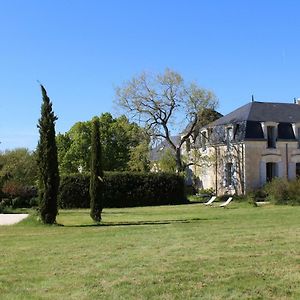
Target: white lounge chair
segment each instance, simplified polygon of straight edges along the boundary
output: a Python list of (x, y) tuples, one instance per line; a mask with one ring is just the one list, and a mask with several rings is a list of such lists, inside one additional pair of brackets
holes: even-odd
[(208, 202), (204, 203), (204, 205), (210, 205), (214, 202), (217, 197), (216, 196), (212, 196)]
[(219, 206), (221, 207), (225, 207), (232, 201), (233, 197), (229, 197), (226, 202), (223, 203)]

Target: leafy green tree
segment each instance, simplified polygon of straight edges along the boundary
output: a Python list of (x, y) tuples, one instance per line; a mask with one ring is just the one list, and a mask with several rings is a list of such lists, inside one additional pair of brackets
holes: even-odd
[(30, 190), (34, 191), (37, 184), (38, 174), (38, 169), (36, 161), (36, 156), (34, 152), (32, 152), (25, 148), (19, 148), (11, 150), (7, 150), (3, 152), (0, 152), (0, 199), (2, 192), (8, 197), (7, 188), (8, 186), (12, 187), (13, 186), (18, 187), (13, 194), (16, 196), (20, 196), (24, 195), (24, 191)]
[(60, 134), (57, 136), (58, 154), (60, 170), (61, 172), (66, 174), (75, 173), (81, 170), (88, 172), (90, 168), (90, 158), (91, 136), (91, 131), (92, 125), (91, 120), (87, 122), (77, 122), (68, 132), (64, 134)]
[(7, 150), (3, 152), (0, 152), (0, 182), (4, 183), (7, 180), (12, 179), (18, 182), (23, 185), (31, 186), (35, 186), (38, 176), (38, 169), (36, 161), (36, 153), (32, 152), (25, 148), (19, 148), (11, 150)]
[(192, 137), (194, 138), (194, 140), (198, 137), (200, 133), (200, 129), (205, 126), (214, 121), (222, 117), (223, 115), (215, 110), (210, 108), (205, 108), (207, 109), (203, 109), (199, 114), (199, 121), (195, 127)]
[[(214, 109), (217, 104), (217, 100), (212, 92), (199, 87), (196, 83), (190, 83), (186, 84), (180, 74), (169, 69), (166, 69), (165, 73), (154, 75), (143, 73), (127, 82), (116, 90), (118, 105), (123, 108), (129, 118), (136, 120), (144, 124), (145, 128), (152, 139), (165, 139), (173, 150), (175, 154), (177, 170), (182, 172), (184, 166), (181, 155), (181, 149), (183, 145), (194, 133), (198, 125), (201, 121), (201, 114), (204, 109)], [(178, 124), (179, 119), (183, 126), (182, 128), (176, 128), (176, 132), (181, 132), (184, 127), (187, 129), (182, 136), (178, 145), (173, 142), (171, 138), (174, 128), (174, 124)]]
[(176, 172), (177, 168), (176, 159), (174, 153), (172, 153), (171, 149), (166, 149), (165, 151), (158, 162), (159, 168), (160, 171), (173, 173)]
[(149, 149), (149, 144), (150, 143), (144, 142), (131, 149), (130, 150), (130, 159), (128, 163), (128, 166), (130, 171), (141, 172), (146, 172), (150, 171)]
[(57, 119), (52, 109), (52, 104), (43, 85), (41, 85), (42, 95), (43, 100), (41, 108), (41, 117), (38, 122), (38, 125), (40, 137), (37, 148), (37, 161), (39, 169), (39, 186), (40, 215), (43, 223), (50, 224), (55, 223), (58, 211), (57, 204), (57, 197), (59, 185), (59, 173), (58, 166), (57, 149), (55, 137), (55, 122)]
[(101, 145), (100, 140), (99, 121), (96, 117), (92, 122), (92, 127), (91, 150), (91, 158), (90, 181), (90, 186), (89, 190), (90, 196), (90, 210), (91, 208), (90, 214), (91, 218), (96, 222), (101, 222), (101, 215), (103, 204), (103, 173), (101, 159)]
[[(99, 122), (99, 126), (101, 133), (102, 159), (102, 166), (105, 171), (114, 171), (129, 170), (130, 168), (129, 163), (133, 157), (131, 153), (141, 144), (148, 142), (148, 138), (144, 133), (143, 129), (136, 124), (130, 122), (124, 115), (114, 119), (110, 113), (104, 113), (98, 118)], [(73, 125), (71, 129), (67, 133), (58, 135), (57, 138), (59, 162), (61, 172), (67, 174), (77, 172), (80, 170), (87, 172), (90, 166), (90, 153), (91, 141), (92, 121), (88, 121), (86, 122), (79, 122)], [(144, 156), (148, 156), (148, 151), (146, 151)]]

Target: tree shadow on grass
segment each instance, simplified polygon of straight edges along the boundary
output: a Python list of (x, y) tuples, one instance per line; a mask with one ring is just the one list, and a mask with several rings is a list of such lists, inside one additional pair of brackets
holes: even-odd
[(68, 227), (103, 227), (124, 226), (135, 226), (162, 225), (166, 225), (180, 223), (192, 223), (198, 221), (204, 221), (211, 220), (213, 219), (197, 218), (193, 218), (189, 219), (171, 220), (148, 221), (142, 221), (122, 222), (105, 222), (97, 224), (96, 223), (92, 224), (88, 224), (68, 225), (63, 225), (61, 226)]

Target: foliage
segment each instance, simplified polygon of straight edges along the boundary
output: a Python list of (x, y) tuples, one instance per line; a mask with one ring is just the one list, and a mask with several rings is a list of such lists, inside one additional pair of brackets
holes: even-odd
[[(184, 194), (184, 181), (182, 177), (176, 174), (158, 173), (106, 172), (104, 175), (104, 184), (103, 207), (126, 207), (154, 205), (177, 204), (181, 204), (186, 202)], [(88, 186), (89, 184), (89, 175), (77, 174), (62, 176), (59, 194), (59, 205), (63, 208), (88, 208), (90, 203)]]
[(199, 190), (198, 193), (198, 194), (202, 195), (206, 195), (211, 196), (215, 195), (215, 190), (213, 188), (209, 188), (205, 189), (203, 188)]
[[(177, 170), (182, 171), (184, 168), (181, 156), (181, 147), (192, 135), (195, 131), (201, 120), (201, 114), (204, 109), (209, 109), (213, 110), (217, 105), (217, 101), (213, 93), (199, 87), (194, 83), (186, 84), (180, 74), (168, 69), (162, 74), (153, 75), (144, 73), (125, 83), (125, 85), (117, 88), (116, 92), (118, 105), (125, 110), (129, 117), (144, 124), (147, 132), (152, 139), (162, 138), (166, 140), (175, 152)], [(179, 145), (175, 145), (171, 138), (172, 133), (174, 126), (183, 115), (186, 118), (184, 122), (181, 122), (184, 126), (181, 131), (185, 128), (184, 133), (181, 137)], [(177, 133), (181, 128), (176, 128)]]
[(41, 85), (42, 94), (43, 100), (41, 108), (41, 117), (39, 120), (38, 125), (40, 137), (37, 149), (37, 159), (39, 170), (39, 191), (40, 213), (43, 223), (52, 224), (55, 222), (58, 211), (57, 208), (57, 196), (59, 185), (59, 175), (57, 153), (57, 149), (55, 137), (55, 122), (57, 119), (52, 109), (52, 104), (46, 92), (45, 88)]
[(23, 199), (29, 199), (37, 196), (37, 189), (33, 186), (28, 186), (24, 185), (18, 181), (13, 180), (9, 180), (4, 183), (2, 190), (4, 194), (4, 196), (9, 198), (12, 199), (16, 197), (19, 197)]
[[(141, 145), (148, 144), (149, 142), (142, 129), (136, 123), (131, 123), (124, 115), (114, 119), (110, 113), (105, 113), (98, 117), (101, 135), (102, 157), (102, 164), (105, 171), (136, 169), (136, 164), (140, 162), (144, 163), (148, 155), (148, 149), (143, 148), (145, 152), (138, 155), (134, 153), (140, 151)], [(71, 129), (66, 134), (58, 134), (57, 138), (58, 152), (60, 171), (64, 174), (71, 174), (79, 171), (87, 172), (90, 168), (90, 153), (91, 141), (92, 121), (80, 122), (73, 125)]]
[(145, 138), (146, 141), (141, 143), (135, 147), (130, 149), (130, 159), (128, 163), (128, 167), (130, 171), (137, 172), (146, 172), (150, 171), (150, 167), (149, 152), (149, 144)]
[(281, 204), (300, 205), (300, 179), (293, 180), (291, 181), (287, 181), (286, 179), (280, 178), (275, 178), (270, 182), (269, 182), (265, 185), (264, 190), (265, 191), (267, 195), (266, 200), (276, 204)]
[(20, 197), (26, 199), (30, 198), (33, 191), (36, 192), (35, 187), (37, 183), (37, 177), (38, 170), (36, 160), (36, 156), (34, 152), (30, 152), (28, 149), (22, 148), (16, 148), (18, 149), (8, 150), (0, 153), (0, 199), (4, 197), (10, 197), (11, 199), (15, 197)]
[(98, 119), (94, 119), (92, 125), (92, 129), (91, 152), (91, 157), (90, 180), (90, 185), (89, 189), (90, 201), (90, 209), (91, 207), (90, 215), (92, 219), (96, 222), (101, 222), (101, 214), (103, 206), (103, 174), (101, 156), (102, 158), (100, 138), (99, 123)]
[(158, 162), (159, 168), (162, 172), (169, 172), (173, 173), (177, 171), (177, 168), (176, 159), (173, 152), (172, 153), (171, 149), (166, 149), (161, 156)]
[(83, 174), (73, 174), (69, 175), (62, 175), (59, 189), (58, 200), (59, 206), (62, 208), (89, 208), (90, 206), (89, 186), (90, 176)]
[(18, 148), (13, 150), (7, 150), (3, 152), (0, 152), (0, 182), (3, 184), (7, 179), (12, 179), (21, 183), (25, 185), (35, 185), (38, 177), (37, 175), (38, 171), (36, 160), (36, 156), (34, 152), (30, 152), (27, 148)]

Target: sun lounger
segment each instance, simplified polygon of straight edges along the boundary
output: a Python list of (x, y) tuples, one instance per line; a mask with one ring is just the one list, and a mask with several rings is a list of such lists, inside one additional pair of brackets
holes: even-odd
[(229, 197), (226, 202), (223, 203), (219, 206), (221, 207), (225, 207), (231, 202), (233, 198), (231, 197)]
[(204, 203), (204, 205), (210, 205), (215, 201), (216, 197), (217, 196), (212, 196), (208, 202)]

